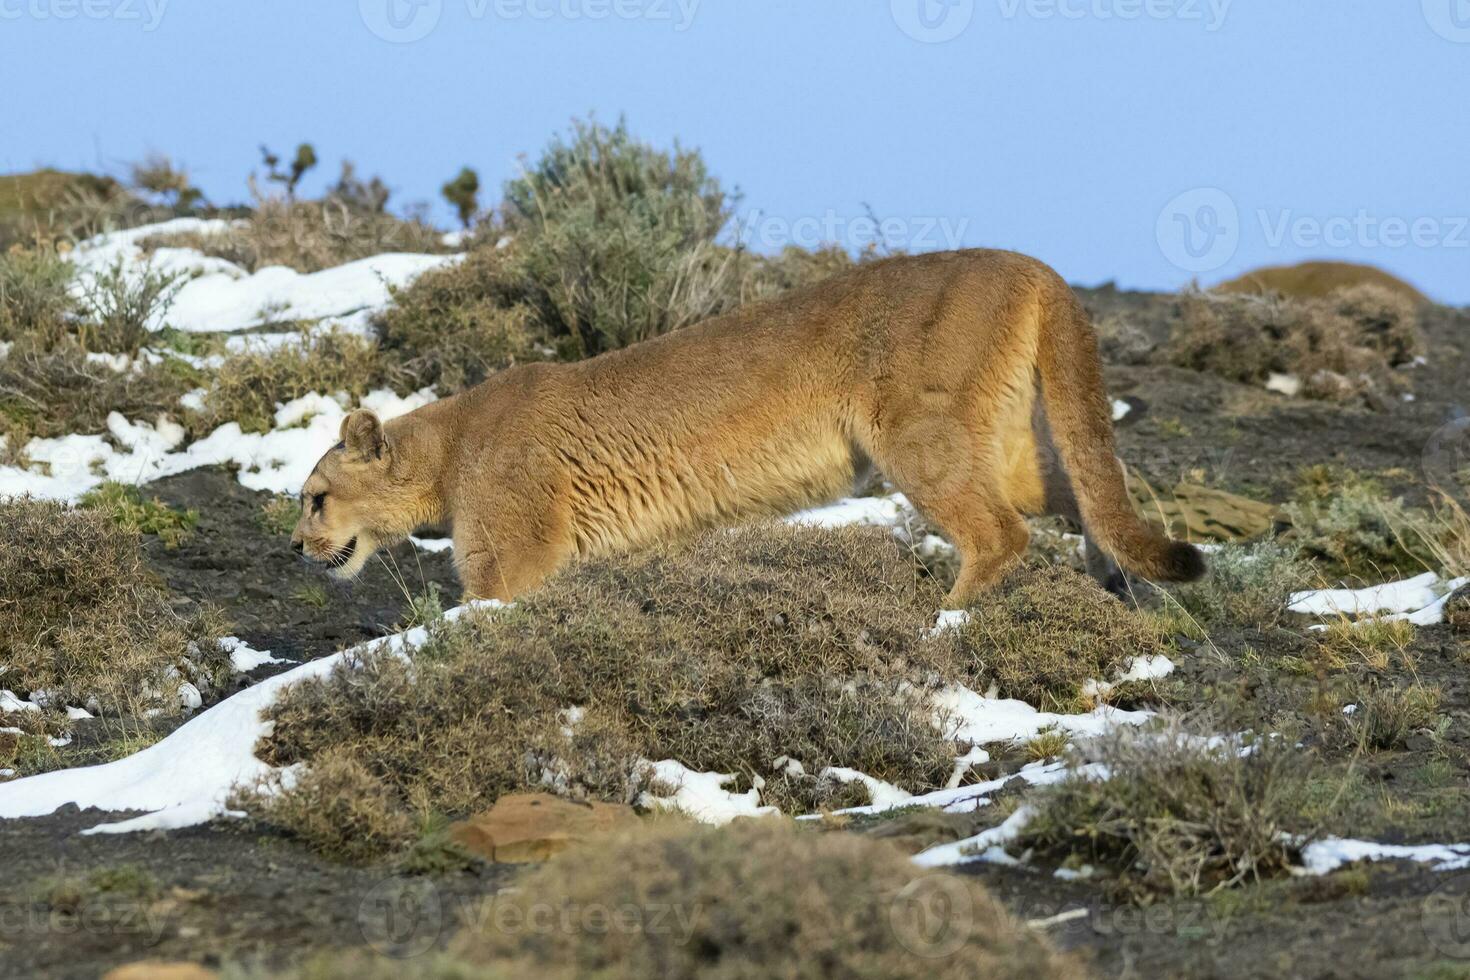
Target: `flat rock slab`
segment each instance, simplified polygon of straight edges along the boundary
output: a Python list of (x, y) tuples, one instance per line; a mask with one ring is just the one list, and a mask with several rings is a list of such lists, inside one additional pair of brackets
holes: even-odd
[(487, 811), (453, 825), (450, 831), (452, 839), (473, 853), (499, 863), (528, 863), (544, 861), (577, 842), (637, 823), (638, 818), (630, 806), (597, 802), (575, 802), (550, 794), (537, 793), (504, 795)]
[(103, 975), (102, 980), (216, 980), (218, 973), (194, 963), (148, 960), (133, 963), (115, 968)]

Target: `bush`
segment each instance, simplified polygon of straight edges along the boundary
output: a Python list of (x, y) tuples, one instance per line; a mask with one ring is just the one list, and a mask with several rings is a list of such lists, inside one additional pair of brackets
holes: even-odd
[(146, 252), (163, 247), (190, 248), (230, 261), (251, 272), (270, 266), (285, 266), (306, 274), (389, 252), (438, 253), (446, 251), (440, 232), (420, 220), (405, 220), (338, 195), (330, 195), (319, 201), (296, 201), (275, 197), (258, 197), (250, 216), (232, 224), (227, 231), (210, 233), (188, 232), (149, 236), (139, 244)]
[[(503, 969), (511, 976), (564, 977), (637, 977), (658, 976), (946, 978), (1081, 977), (1079, 965), (1053, 952), (1040, 936), (1022, 926), (972, 877), (924, 872), (889, 845), (846, 834), (803, 832), (776, 821), (756, 821), (720, 830), (674, 824), (638, 831), (616, 841), (567, 853), (527, 876), (509, 902), (523, 923), (534, 923), (534, 908), (669, 909), (672, 929), (610, 930), (602, 935), (586, 930), (490, 929), (462, 933), (452, 945), (453, 954), (469, 963)], [(946, 956), (923, 956), (926, 939), (937, 944), (955, 937), (930, 919), (925, 894), (952, 901), (968, 932)]]
[(47, 168), (27, 173), (0, 175), (0, 252), (16, 244), (28, 245), (85, 237), (111, 227), (125, 226), (149, 220), (154, 216), (112, 178), (83, 173), (68, 173)]
[(1403, 748), (1411, 734), (1423, 731), (1434, 731), (1444, 693), (1440, 688), (1415, 683), (1404, 687), (1362, 687), (1354, 697), (1356, 708), (1352, 713), (1337, 715), (1333, 720), (1332, 741), (1347, 748), (1359, 747), (1379, 751)]
[(298, 342), (279, 345), (268, 350), (237, 353), (227, 357), (212, 379), (212, 385), (204, 397), (204, 411), (192, 424), (203, 432), (233, 420), (246, 432), (265, 432), (273, 428), (276, 409), (283, 403), (313, 393), (332, 395), (342, 392), (355, 398), (389, 383), (381, 352), (371, 341), (354, 334), (337, 331), (315, 333), (303, 329)]
[(156, 535), (170, 548), (176, 547), (191, 535), (199, 520), (199, 512), (192, 510), (176, 511), (155, 497), (145, 501), (136, 487), (112, 481), (108, 481), (83, 495), (78, 506), (105, 514), (118, 526), (139, 534)]
[(145, 269), (139, 274), (127, 274), (120, 260), (109, 269), (99, 274), (88, 284), (81, 302), (83, 317), (78, 324), (78, 338), (83, 348), (92, 351), (135, 354), (151, 340), (156, 319), (165, 314), (181, 284), (177, 276)]
[(841, 247), (833, 245), (810, 251), (790, 244), (774, 257), (744, 253), (736, 270), (739, 281), (739, 302), (743, 303), (770, 299), (792, 290), (812, 285), (854, 268), (856, 264), (850, 255)]
[(178, 710), (177, 685), (186, 679), (205, 689), (222, 678), (230, 660), (215, 642), (223, 626), (210, 614), (184, 619), (172, 611), (166, 592), (148, 575), (141, 560), (137, 532), (117, 525), (108, 514), (26, 499), (0, 501), (0, 659), (7, 667), (3, 686), (22, 692), (43, 691), (54, 705), (86, 706), (105, 714), (140, 714), (144, 709)]
[[(303, 980), (450, 980), (454, 978), (575, 978), (714, 977), (800, 980), (833, 977), (951, 980), (962, 978), (1079, 978), (1087, 974), (1075, 960), (1055, 952), (1042, 935), (1015, 921), (974, 876), (923, 871), (890, 845), (856, 835), (799, 830), (780, 820), (757, 820), (717, 829), (670, 822), (634, 829), (564, 853), (520, 878), (515, 888), (497, 895), (494, 912), (453, 937), (446, 952), (386, 966), (361, 954), (324, 955), (290, 976)], [(559, 928), (559, 917), (569, 914), (584, 927)]]
[(1182, 298), (1181, 321), (1165, 347), (1164, 356), (1174, 364), (1251, 384), (1264, 383), (1272, 373), (1298, 377), (1305, 397), (1382, 406), (1406, 387), (1403, 375), (1393, 370), (1408, 363), (1424, 349), (1414, 306), (1402, 298), (1370, 285), (1320, 299), (1288, 299), (1277, 296), (1189, 293)]
[(504, 187), (504, 229), (518, 241), (516, 255), (525, 301), (534, 308), (545, 335), (572, 355), (589, 356), (662, 334), (717, 313), (729, 304), (731, 260), (713, 241), (730, 218), (729, 201), (698, 153), (677, 148), (670, 154), (634, 140), (622, 122), (612, 130), (594, 122), (577, 124), (570, 140), (555, 139), (532, 167)]
[(483, 245), (469, 252), (461, 262), (428, 271), (406, 287), (395, 291), (393, 304), (378, 318), (377, 325), (384, 354), (416, 386), (434, 385), (444, 392), (454, 392), (481, 382), (492, 373), (513, 364), (546, 356), (538, 351), (538, 341), (544, 344), (545, 334), (531, 307), (520, 301), (524, 290), (516, 280), (517, 270), (508, 250)]
[(26, 250), (17, 246), (0, 254), (0, 342), (25, 341), (48, 348), (60, 342), (69, 332), (68, 315), (76, 305), (67, 291), (73, 272), (72, 266), (54, 251), (47, 249)]
[(48, 350), (18, 343), (0, 362), (0, 436), (6, 436), (4, 454), (18, 460), (31, 437), (55, 437), (71, 433), (104, 432), (108, 415), (115, 411), (130, 419), (155, 419), (161, 415), (178, 414), (178, 398), (200, 384), (201, 374), (177, 358), (117, 372), (108, 365), (89, 360), (83, 350), (72, 342)]
[(1154, 621), (1120, 602), (1089, 577), (1062, 565), (1017, 571), (997, 590), (988, 594), (969, 611), (969, 621), (961, 629), (963, 640), (975, 659), (969, 668), (985, 684), (994, 683), (1000, 696), (1018, 698), (1048, 710), (1077, 710), (1089, 700), (1085, 690), (1088, 681), (1106, 681), (1123, 671), (1134, 657), (1163, 653), (1164, 641)]
[(1407, 507), (1400, 498), (1390, 498), (1378, 483), (1347, 471), (1326, 467), (1313, 467), (1303, 472), (1303, 481), (1296, 500), (1283, 507), (1293, 526), (1292, 539), (1304, 555), (1324, 564), (1335, 574), (1359, 576), (1377, 581), (1394, 575), (1417, 574), (1437, 564), (1436, 532), (1429, 526), (1426, 516)]
[(1243, 754), (1238, 747), (1190, 735), (1175, 722), (1161, 732), (1137, 730), (1124, 725), (1085, 748), (1088, 760), (1100, 765), (1107, 779), (1083, 769), (1038, 794), (1035, 816), (1025, 827), (1014, 846), (1113, 870), (1115, 891), (1142, 901), (1156, 895), (1196, 895), (1289, 873), (1304, 839), (1290, 836), (1296, 817), (1292, 805), (1300, 771), (1300, 755), (1286, 739), (1266, 738)]
[(1182, 607), (1203, 626), (1228, 625), (1262, 627), (1277, 626), (1285, 613), (1290, 593), (1311, 587), (1316, 577), (1311, 565), (1299, 558), (1297, 548), (1279, 541), (1268, 539), (1250, 543), (1224, 543), (1210, 555), (1210, 575), (1199, 582), (1177, 587), (1172, 594)]
[[(938, 732), (924, 686), (960, 670), (953, 636), (924, 637), (940, 595), (920, 579), (891, 535), (874, 529), (830, 532), (772, 526), (713, 533), (691, 545), (578, 564), (511, 608), (433, 628), (433, 640), (409, 663), (390, 653), (367, 653), (359, 665), (292, 687), (270, 712), (274, 729), (258, 750), (272, 765), (313, 764), (327, 752), (348, 754), (389, 788), (394, 806), (421, 817), (425, 808), (463, 814), (487, 806), (500, 794), (547, 782), (566, 793), (629, 801), (640, 787), (629, 783), (637, 760), (674, 758), (698, 770), (736, 773), (747, 788), (762, 775), (766, 800), (791, 809), (828, 806), (842, 788), (817, 777), (824, 767), (841, 764), (913, 789), (938, 786), (953, 769), (954, 748)], [(571, 705), (585, 710), (567, 736), (558, 715)], [(774, 765), (783, 754), (804, 763), (804, 776)]]

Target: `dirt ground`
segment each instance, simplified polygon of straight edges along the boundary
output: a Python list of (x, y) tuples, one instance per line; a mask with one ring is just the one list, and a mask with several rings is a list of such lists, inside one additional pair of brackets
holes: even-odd
[[(465, 904), (491, 896), (515, 874), (505, 867), (408, 880), (387, 868), (352, 868), (328, 863), (294, 842), (236, 822), (165, 834), (79, 836), (99, 816), (69, 811), (39, 819), (0, 821), (0, 977), (95, 977), (111, 965), (147, 957), (284, 962), (323, 945), (422, 951)], [(1019, 916), (1032, 921), (1083, 908), (1088, 914), (1045, 927), (1058, 945), (1084, 951), (1104, 977), (1470, 977), (1470, 872), (1437, 874), (1416, 866), (1383, 865), (1257, 886), (1206, 899), (1158, 903), (1144, 908), (1112, 903), (1098, 887), (1031, 870), (978, 865), (963, 872), (980, 875)], [(1112, 351), (1107, 374), (1112, 393), (1133, 407), (1118, 427), (1122, 456), (1158, 487), (1189, 479), (1271, 501), (1284, 500), (1301, 466), (1332, 462), (1377, 475), (1392, 491), (1423, 499), (1423, 450), (1435, 431), (1470, 412), (1470, 314), (1436, 309), (1427, 318), (1430, 358), (1414, 371), (1415, 399), (1384, 413), (1297, 400), (1190, 371), (1135, 363), (1127, 352)], [(170, 504), (199, 511), (198, 532), (175, 550), (150, 540), (147, 559), (183, 604), (219, 604), (249, 644), (295, 660), (319, 657), (390, 630), (403, 618), (407, 593), (421, 594), (437, 582), (447, 607), (459, 597), (448, 557), (403, 546), (350, 587), (335, 585), (296, 558), (283, 535), (266, 533), (260, 515), (268, 496), (243, 489), (228, 472), (207, 469), (160, 481), (147, 489)], [(1442, 627), (1421, 629), (1413, 644), (1413, 676), (1442, 686), (1450, 736), (1436, 748), (1413, 744), (1348, 771), (1321, 773), (1326, 787), (1351, 785), (1324, 808), (1323, 829), (1393, 842), (1470, 841), (1470, 685), (1463, 670), (1470, 644)], [(1208, 644), (1186, 644), (1163, 695), (1186, 709), (1214, 703), (1237, 718), (1268, 725), (1292, 714), (1296, 694), (1321, 681), (1285, 670), (1298, 640), (1278, 634), (1215, 636)], [(1174, 298), (1104, 289), (1080, 291), (1096, 317), (1124, 312), (1141, 327), (1141, 345), (1168, 325)], [(124, 887), (73, 886), (83, 895), (70, 913), (54, 910), (56, 891), (70, 877), (88, 878), (107, 869), (123, 869)], [(1261, 654), (1249, 669), (1241, 666), (1241, 650)]]

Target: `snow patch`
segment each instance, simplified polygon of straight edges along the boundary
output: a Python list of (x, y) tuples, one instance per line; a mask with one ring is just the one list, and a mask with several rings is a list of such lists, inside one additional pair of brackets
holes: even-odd
[(652, 780), (673, 790), (671, 795), (655, 795), (645, 792), (640, 796), (639, 805), (649, 809), (679, 810), (704, 823), (722, 825), (738, 817), (767, 816), (780, 814), (775, 806), (761, 806), (759, 789), (752, 789), (744, 793), (732, 793), (723, 788), (737, 779), (737, 775), (694, 771), (675, 760), (650, 761), (642, 760), (639, 765), (648, 772)]
[(1470, 866), (1470, 844), (1393, 845), (1353, 839), (1328, 838), (1307, 844), (1302, 851), (1302, 874), (1317, 875), (1327, 874), (1347, 864), (1359, 861), (1400, 860), (1430, 865), (1433, 871), (1461, 870)]
[(1372, 617), (1387, 613), (1383, 618), (1390, 620), (1404, 620), (1419, 626), (1434, 625), (1443, 621), (1443, 610), (1450, 596), (1458, 589), (1470, 583), (1470, 576), (1446, 581), (1434, 572), (1427, 572), (1413, 578), (1360, 589), (1331, 589), (1296, 592), (1291, 595), (1288, 608), (1291, 612), (1322, 617)]
[(1021, 863), (1006, 852), (1006, 845), (1015, 840), (1024, 828), (1035, 816), (1035, 808), (1023, 804), (1001, 824), (972, 837), (960, 841), (934, 846), (913, 856), (912, 861), (922, 867), (942, 867), (974, 862), (983, 862), (1014, 865)]
[(853, 783), (860, 783), (867, 789), (871, 804), (890, 808), (907, 804), (913, 798), (911, 794), (889, 783), (856, 770), (844, 767), (826, 767), (819, 775), (819, 779), (831, 779), (844, 784)]
[(185, 218), (97, 236), (80, 244), (69, 257), (78, 271), (71, 290), (80, 297), (93, 287), (97, 277), (120, 263), (125, 276), (138, 279), (149, 271), (184, 277), (168, 308), (158, 312), (148, 326), (156, 330), (168, 325), (185, 332), (231, 332), (280, 321), (321, 319), (385, 305), (391, 300), (391, 289), (405, 286), (426, 271), (462, 260), (462, 256), (386, 253), (311, 274), (279, 266), (263, 268), (251, 273), (230, 262), (191, 249), (162, 248), (145, 257), (138, 243), (151, 235), (184, 232), (216, 234), (229, 230), (231, 222)]
[(946, 736), (958, 741), (981, 745), (1000, 742), (1018, 743), (1028, 741), (1046, 729), (1057, 728), (1071, 735), (1098, 736), (1122, 724), (1141, 725), (1155, 716), (1149, 711), (1127, 711), (1104, 705), (1084, 714), (1066, 715), (1040, 711), (1025, 701), (982, 696), (962, 685), (954, 685), (938, 692), (933, 699), (937, 714)]
[(907, 498), (900, 493), (888, 497), (845, 498), (833, 504), (792, 514), (785, 519), (787, 523), (829, 528), (857, 525), (896, 527), (914, 512)]
[[(143, 422), (130, 422), (115, 412), (108, 417), (108, 432), (121, 451), (102, 435), (70, 435), (52, 439), (32, 439), (23, 451), (33, 464), (27, 469), (0, 465), (0, 498), (25, 495), (73, 502), (107, 479), (135, 485), (214, 464), (237, 466), (239, 483), (251, 489), (285, 493), (297, 491), (321, 456), (338, 441), (341, 420), (348, 410), (339, 399), (314, 393), (280, 407), (277, 413), (278, 428), (264, 434), (243, 432), (237, 422), (226, 423), (204, 438), (173, 452), (185, 436), (182, 427), (161, 419), (155, 427)], [(386, 421), (436, 400), (431, 388), (403, 397), (382, 389), (362, 397), (360, 405), (374, 410)]]

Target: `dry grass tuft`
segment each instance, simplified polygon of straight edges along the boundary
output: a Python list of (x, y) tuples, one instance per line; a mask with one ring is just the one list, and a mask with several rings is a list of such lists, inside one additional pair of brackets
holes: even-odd
[(259, 197), (250, 215), (223, 232), (205, 234), (189, 232), (150, 236), (140, 243), (145, 252), (165, 247), (190, 248), (230, 261), (251, 272), (270, 266), (285, 266), (307, 274), (387, 252), (438, 253), (447, 251), (440, 232), (423, 222), (405, 219), (331, 195), (321, 201), (300, 201), (277, 197)]
[(1083, 748), (1088, 760), (1104, 767), (1110, 778), (1102, 779), (1082, 770), (1040, 793), (1036, 814), (1016, 844), (1059, 859), (1072, 858), (1114, 871), (1114, 888), (1122, 895), (1141, 901), (1160, 895), (1197, 895), (1288, 873), (1299, 850), (1285, 835), (1298, 830), (1292, 802), (1299, 783), (1300, 753), (1283, 739), (1269, 738), (1257, 743), (1244, 755), (1233, 745), (1212, 745), (1172, 722), (1164, 731), (1141, 731), (1124, 726)]
[(1408, 364), (1425, 349), (1415, 306), (1402, 297), (1374, 286), (1360, 286), (1319, 299), (1288, 299), (1277, 296), (1189, 293), (1182, 298), (1181, 321), (1163, 352), (1169, 361), (1183, 367), (1219, 374), (1236, 381), (1261, 385), (1274, 373), (1299, 378), (1305, 397), (1383, 407), (1407, 387), (1405, 377), (1394, 369)]
[(1435, 731), (1445, 693), (1439, 687), (1414, 683), (1406, 686), (1377, 686), (1363, 685), (1353, 697), (1356, 708), (1351, 714), (1339, 714), (1334, 717), (1327, 733), (1329, 740), (1345, 747), (1360, 747), (1374, 751), (1385, 751), (1403, 748), (1411, 736), (1417, 733)]
[(377, 324), (384, 353), (417, 386), (433, 384), (450, 393), (478, 383), (495, 371), (523, 361), (544, 358), (535, 341), (545, 330), (533, 321), (533, 310), (521, 300), (524, 290), (517, 284), (513, 244), (504, 249), (484, 244), (470, 251), (461, 262), (427, 272), (408, 286), (395, 292), (394, 303), (380, 317)]
[(67, 317), (77, 304), (67, 291), (73, 272), (72, 266), (54, 250), (47, 248), (26, 249), (16, 246), (0, 254), (0, 343), (27, 339), (48, 347), (60, 342), (69, 332)]
[(230, 661), (214, 642), (222, 628), (212, 615), (187, 620), (174, 613), (162, 588), (151, 579), (141, 561), (137, 532), (119, 526), (108, 514), (26, 499), (0, 501), (0, 663), (5, 663), (4, 686), (20, 692), (44, 691), (56, 705), (88, 706), (100, 713), (136, 715), (149, 708), (177, 710), (176, 686), (185, 679), (205, 688), (221, 679)]
[[(295, 686), (273, 709), (274, 730), (258, 750), (272, 764), (312, 763), (329, 751), (349, 754), (391, 789), (392, 798), (404, 811), (464, 813), (483, 807), (505, 792), (546, 782), (569, 794), (628, 801), (640, 787), (629, 782), (637, 759), (675, 758), (698, 770), (735, 773), (745, 787), (765, 777), (765, 800), (804, 811), (830, 805), (844, 787), (817, 777), (827, 765), (849, 766), (890, 782), (916, 788), (940, 785), (952, 768), (954, 747), (941, 737), (924, 694), (925, 686), (958, 673), (959, 651), (952, 637), (924, 637), (938, 599), (888, 533), (872, 529), (836, 531), (761, 526), (711, 534), (689, 545), (580, 564), (510, 608), (439, 627), (411, 664), (390, 654), (368, 653), (359, 666)], [(782, 755), (802, 761), (807, 775), (779, 773), (773, 763)], [(586, 709), (568, 737), (558, 717), (569, 705)]]
[(981, 977), (1005, 980), (1040, 977), (1069, 980), (1087, 975), (1078, 962), (1055, 951), (1042, 935), (1021, 925), (974, 877), (926, 871), (911, 864), (896, 847), (858, 835), (801, 830), (779, 820), (758, 820), (718, 829), (667, 821), (641, 827), (565, 853), (520, 878), (515, 889), (496, 897), (495, 909), (452, 939), (446, 952), (407, 961), (372, 961), (359, 954), (324, 955), (290, 976), (298, 980), (432, 980), (532, 977), (554, 980), (662, 977), (777, 977), (793, 980), (845, 977), (940, 980)]
[(985, 687), (993, 682), (1001, 696), (1023, 699), (1046, 710), (1076, 710), (1086, 706), (1088, 699), (1083, 690), (1088, 680), (1109, 680), (1125, 668), (1134, 657), (1163, 653), (1165, 642), (1155, 620), (1119, 602), (1090, 578), (1064, 565), (1022, 569), (970, 610), (970, 620), (960, 631), (967, 654), (974, 658), (967, 669)]
[[(1163, 649), (1152, 620), (1124, 607), (1085, 578), (1066, 570), (1032, 570), (1013, 582), (963, 630), (928, 633), (942, 595), (886, 529), (833, 530), (759, 525), (711, 533), (688, 544), (578, 564), (509, 608), (430, 626), (431, 640), (411, 660), (369, 651), (358, 664), (291, 688), (270, 712), (275, 728), (257, 752), (278, 767), (348, 757), (388, 789), (364, 795), (363, 808), (383, 808), (420, 822), (433, 812), (463, 814), (486, 806), (503, 793), (535, 785), (617, 801), (634, 800), (646, 787), (636, 760), (675, 759), (694, 769), (735, 774), (737, 791), (762, 784), (762, 799), (792, 813), (866, 803), (866, 790), (821, 776), (828, 766), (845, 766), (913, 791), (938, 787), (952, 772), (955, 746), (943, 737), (930, 694), (944, 684), (991, 685), (1049, 706), (1081, 703), (1084, 682), (1109, 676), (1130, 657)], [(311, 808), (288, 803), (253, 808), (288, 829)], [(359, 858), (356, 843), (320, 839), (313, 820), (301, 829), (328, 852)], [(581, 720), (568, 725), (564, 711), (582, 708)], [(800, 768), (776, 764), (783, 757), (802, 763)]]
[(190, 422), (198, 431), (207, 432), (224, 423), (237, 422), (245, 432), (265, 432), (273, 428), (275, 412), (282, 403), (313, 393), (335, 394), (343, 392), (356, 399), (374, 389), (389, 385), (382, 355), (373, 341), (345, 332), (313, 333), (303, 328), (299, 341), (264, 351), (251, 351), (229, 355), (214, 376), (204, 399), (204, 411)]

